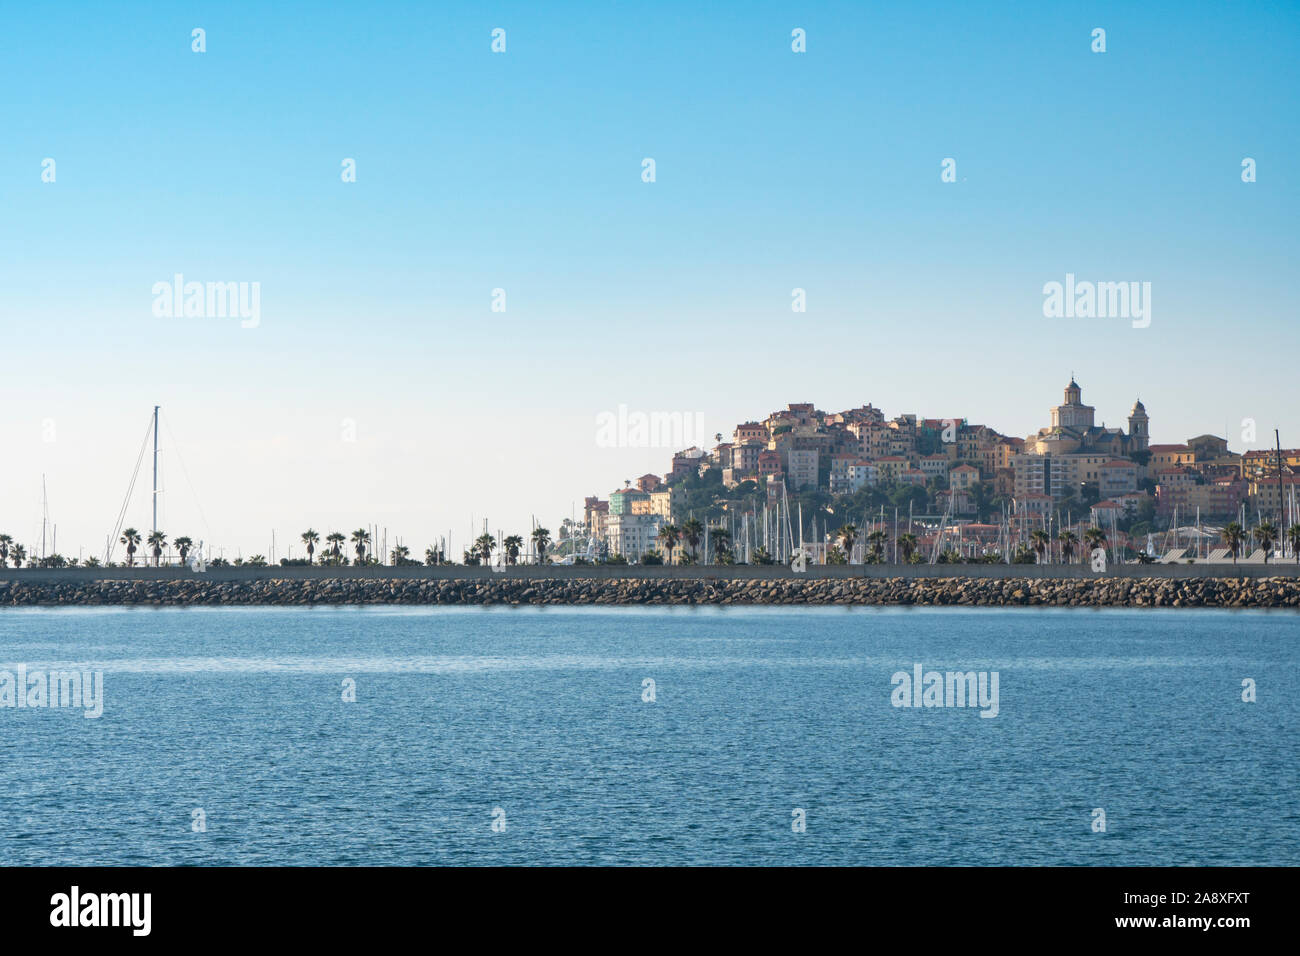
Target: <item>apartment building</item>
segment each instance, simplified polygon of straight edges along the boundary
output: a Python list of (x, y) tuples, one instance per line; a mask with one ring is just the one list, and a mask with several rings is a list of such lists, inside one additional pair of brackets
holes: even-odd
[(818, 480), (818, 472), (820, 457), (820, 452), (814, 448), (800, 448), (796, 447), (789, 450), (786, 461), (786, 471), (789, 482), (791, 488), (796, 490), (806, 487), (816, 487)]
[(923, 456), (918, 460), (917, 467), (925, 474), (928, 479), (946, 478), (950, 462), (949, 456), (943, 454), (932, 454), (934, 455)]
[(1179, 467), (1193, 464), (1195, 460), (1195, 453), (1187, 444), (1160, 444), (1158, 445), (1149, 445), (1147, 450), (1151, 453), (1148, 463), (1149, 472), (1153, 474), (1164, 468)]
[[(1278, 453), (1275, 449), (1246, 451), (1240, 458), (1240, 468), (1242, 476), (1248, 478), (1258, 478), (1270, 475), (1276, 476)], [(1281, 455), (1284, 473), (1288, 471), (1300, 471), (1300, 449), (1281, 449)]]
[[(1268, 518), (1281, 513), (1283, 522), (1300, 520), (1300, 476), (1283, 474), (1279, 499), (1279, 484), (1277, 475), (1268, 477), (1250, 480), (1248, 486), (1251, 507), (1261, 512)], [(1293, 516), (1288, 518), (1288, 513)]]
[(673, 455), (669, 478), (674, 479), (698, 469), (701, 463), (706, 457), (706, 453), (700, 448), (694, 446), (678, 452)]
[(639, 560), (642, 555), (656, 549), (658, 532), (664, 523), (663, 516), (655, 514), (632, 514), (611, 514), (606, 522), (604, 538), (610, 554), (619, 554), (631, 561)]
[(649, 506), (649, 513), (661, 516), (665, 522), (671, 521), (673, 512), (683, 495), (677, 487), (666, 486), (650, 493)]
[[(1155, 512), (1163, 518), (1170, 518), (1177, 508), (1180, 524), (1194, 516), (1198, 511), (1203, 519), (1230, 519), (1238, 514), (1240, 506), (1247, 498), (1249, 486), (1245, 480), (1237, 478), (1201, 483), (1162, 483), (1157, 485)], [(1272, 499), (1276, 502), (1276, 485)]]
[(1138, 474), (1138, 468), (1134, 462), (1116, 459), (1100, 465), (1098, 487), (1099, 493), (1103, 498), (1111, 499), (1128, 492), (1132, 492), (1137, 488)]
[(970, 465), (962, 464), (950, 470), (948, 479), (949, 487), (952, 491), (969, 492), (973, 486), (980, 481), (981, 474), (979, 469)]
[(648, 502), (650, 495), (637, 488), (628, 487), (612, 491), (609, 496), (609, 514), (613, 516), (633, 514), (633, 502)]
[(887, 455), (874, 459), (874, 463), (879, 481), (886, 483), (897, 482), (902, 472), (909, 467), (908, 461), (905, 457), (893, 455)]
[(1114, 460), (1108, 454), (1054, 454), (1020, 455), (1012, 459), (1014, 474), (1014, 493), (1018, 496), (1032, 493), (1049, 495), (1055, 499), (1060, 499), (1070, 491), (1079, 491), (1083, 483), (1095, 484), (1100, 489), (1105, 465)]

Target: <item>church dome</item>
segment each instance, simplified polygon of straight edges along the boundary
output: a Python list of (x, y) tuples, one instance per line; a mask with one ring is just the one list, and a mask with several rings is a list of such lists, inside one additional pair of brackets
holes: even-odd
[(1132, 409), (1131, 415), (1145, 414), (1146, 410), (1144, 404), (1138, 399)]

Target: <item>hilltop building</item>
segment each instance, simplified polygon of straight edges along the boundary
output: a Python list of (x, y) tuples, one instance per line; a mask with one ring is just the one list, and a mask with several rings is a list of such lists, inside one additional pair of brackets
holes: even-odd
[(1085, 452), (1105, 453), (1114, 457), (1125, 457), (1149, 448), (1150, 421), (1143, 403), (1139, 400), (1134, 403), (1128, 418), (1128, 432), (1118, 428), (1109, 428), (1095, 424), (1095, 407), (1082, 403), (1081, 388), (1072, 377), (1064, 392), (1064, 403), (1050, 409), (1051, 425), (1026, 439), (1026, 454), (1057, 455)]

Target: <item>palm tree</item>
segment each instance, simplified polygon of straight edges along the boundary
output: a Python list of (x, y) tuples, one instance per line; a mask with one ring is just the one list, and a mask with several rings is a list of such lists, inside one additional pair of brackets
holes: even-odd
[(661, 527), (658, 534), (659, 540), (665, 551), (665, 555), (669, 563), (672, 564), (672, 553), (681, 537), (681, 529), (670, 523)]
[(1107, 536), (1101, 528), (1095, 526), (1084, 529), (1084, 542), (1090, 552), (1098, 548), (1104, 548), (1108, 542)]
[(9, 552), (14, 564), (14, 568), (21, 568), (23, 562), (26, 558), (26, 552), (23, 545), (15, 543), (10, 547)]
[(13, 543), (12, 537), (7, 534), (0, 534), (0, 568), (4, 567), (8, 560), (10, 547)]
[(1042, 529), (1034, 529), (1030, 535), (1032, 547), (1038, 558), (1038, 563), (1044, 563), (1044, 556), (1050, 542), (1050, 538), (1047, 532)]
[(490, 563), (492, 553), (496, 546), (495, 540), (491, 534), (485, 532), (475, 540), (474, 547), (478, 553), (483, 563)]
[(543, 527), (539, 526), (532, 531), (530, 536), (536, 550), (538, 563), (545, 564), (545, 553), (551, 542), (551, 534), (549, 530)]
[(1233, 560), (1234, 566), (1237, 562), (1237, 557), (1240, 550), (1245, 541), (1245, 535), (1242, 526), (1235, 521), (1228, 524), (1223, 531), (1223, 539), (1228, 548)]
[(1287, 533), (1287, 537), (1290, 543), (1294, 555), (1298, 564), (1300, 564), (1300, 522), (1289, 527)]
[(884, 547), (885, 543), (888, 537), (888, 533), (882, 529), (877, 529), (867, 534), (867, 539), (870, 544), (870, 551), (869, 553), (872, 563), (879, 563), (883, 561)]
[(396, 545), (391, 553), (390, 558), (391, 563), (395, 566), (402, 566), (408, 562), (410, 550), (408, 546), (402, 545)]
[(518, 535), (509, 535), (502, 542), (506, 552), (507, 562), (512, 565), (517, 564), (518, 558), (524, 543), (523, 537)]
[(319, 542), (320, 538), (319, 534), (313, 529), (309, 529), (301, 534), (301, 539), (305, 545), (308, 555), (309, 564), (313, 563), (314, 557), (315, 545)]
[(133, 566), (135, 553), (141, 541), (141, 535), (135, 528), (128, 528), (124, 530), (120, 542), (126, 545), (127, 555), (127, 563), (128, 567)]
[(365, 560), (367, 547), (371, 539), (370, 533), (364, 529), (358, 529), (351, 533), (351, 541), (353, 544), (357, 562), (359, 564), (364, 564)]
[(193, 547), (193, 542), (191, 538), (187, 536), (181, 536), (173, 539), (173, 544), (178, 550), (181, 563), (185, 564), (189, 554)]
[(729, 543), (730, 533), (724, 526), (709, 528), (709, 535), (713, 545), (716, 563), (728, 563), (727, 559), (730, 557)]
[(342, 562), (342, 545), (346, 542), (347, 538), (343, 533), (337, 532), (331, 532), (325, 539), (330, 546), (330, 550), (336, 562)]
[(1269, 521), (1264, 521), (1253, 529), (1252, 534), (1264, 552), (1264, 563), (1267, 564), (1270, 552), (1277, 539), (1277, 532), (1275, 526)]
[(915, 535), (911, 533), (905, 533), (899, 536), (898, 543), (903, 559), (904, 563), (910, 563), (911, 559), (917, 548), (917, 539)]
[(425, 553), (425, 564), (428, 566), (434, 566), (440, 564), (441, 555), (440, 551), (432, 547), (428, 547)]
[(841, 543), (842, 548), (847, 560), (851, 562), (853, 548), (857, 539), (858, 531), (855, 525), (850, 523), (842, 526), (835, 532), (836, 539)]
[(1064, 563), (1069, 564), (1074, 552), (1078, 539), (1074, 532), (1067, 529), (1060, 532), (1057, 537), (1061, 545), (1061, 552)]
[(686, 544), (690, 547), (693, 559), (697, 558), (698, 554), (697, 549), (704, 532), (703, 525), (696, 519), (692, 518), (683, 523), (681, 530), (681, 535)]
[(159, 566), (162, 552), (167, 542), (166, 533), (154, 530), (149, 535), (147, 541), (152, 550), (155, 568)]

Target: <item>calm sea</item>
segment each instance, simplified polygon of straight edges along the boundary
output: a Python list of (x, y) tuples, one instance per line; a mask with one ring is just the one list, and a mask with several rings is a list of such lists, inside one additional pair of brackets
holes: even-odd
[[(7, 609), (0, 612), (0, 671), (84, 668), (103, 671), (103, 715), (89, 720), (81, 709), (0, 707), (4, 797), (0, 802), (0, 864), (1300, 864), (1300, 615), (1280, 613), (1195, 611), (756, 609), (319, 609)], [(981, 717), (981, 707), (893, 707), (894, 673), (925, 670), (998, 673), (997, 716)], [(1255, 682), (1256, 702), (1242, 702), (1246, 679)]]

